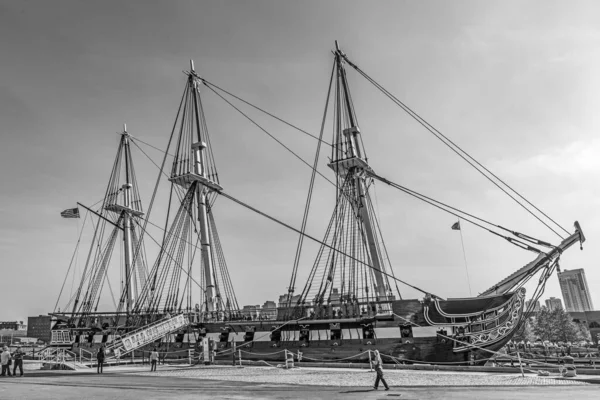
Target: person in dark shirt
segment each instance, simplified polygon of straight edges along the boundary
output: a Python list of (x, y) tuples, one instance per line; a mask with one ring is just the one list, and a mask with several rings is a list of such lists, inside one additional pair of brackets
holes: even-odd
[(105, 357), (104, 347), (103, 346), (99, 348), (97, 355), (97, 373), (103, 373), (103, 365)]
[(20, 372), (20, 376), (23, 376), (23, 356), (24, 354), (22, 350), (20, 345), (18, 345), (16, 350), (12, 355), (14, 361), (13, 372), (13, 376), (16, 376), (17, 367), (19, 368)]

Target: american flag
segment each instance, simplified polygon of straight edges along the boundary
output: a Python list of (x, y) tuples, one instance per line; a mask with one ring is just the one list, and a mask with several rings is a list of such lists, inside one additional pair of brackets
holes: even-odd
[(67, 209), (62, 212), (61, 213), (61, 217), (66, 218), (80, 218), (80, 216), (78, 208), (74, 208), (72, 209)]

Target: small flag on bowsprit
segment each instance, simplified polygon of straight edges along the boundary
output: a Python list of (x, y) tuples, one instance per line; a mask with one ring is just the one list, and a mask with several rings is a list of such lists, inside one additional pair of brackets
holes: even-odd
[(460, 221), (459, 221), (455, 223), (451, 226), (452, 231), (453, 230), (461, 230), (460, 225)]
[(75, 208), (71, 209), (67, 209), (60, 213), (61, 217), (66, 218), (80, 218), (80, 216), (78, 208)]

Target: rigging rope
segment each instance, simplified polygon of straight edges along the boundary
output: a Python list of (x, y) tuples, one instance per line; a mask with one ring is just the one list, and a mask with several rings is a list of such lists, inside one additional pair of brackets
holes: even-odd
[[(511, 231), (499, 225), (494, 224), (482, 218), (473, 215), (434, 199), (407, 188), (395, 183), (372, 172), (368, 172), (368, 175), (384, 183), (431, 205), (439, 209), (464, 220), (493, 234), (503, 238), (513, 244), (524, 249), (538, 253), (542, 252), (540, 250), (516, 239), (503, 235), (487, 228), (483, 225), (465, 217), (465, 215), (481, 222), (515, 234), (516, 232)], [(532, 243), (544, 246), (554, 248), (555, 246), (528, 236), (527, 237), (536, 241)]]
[(340, 52), (345, 61), (362, 76), (379, 90), (438, 139), (496, 186), (558, 236), (564, 239), (564, 237), (551, 227), (538, 216), (536, 215), (526, 206), (509, 193), (495, 181), (491, 177), (495, 178), (499, 182), (510, 190), (541, 214), (569, 235), (567, 230), (542, 211), (509, 185), (475, 159), (468, 153), (434, 127), (414, 111), (388, 91), (381, 85), (363, 71), (355, 64), (350, 61), (346, 55)]
[[(69, 267), (59, 293), (53, 312), (55, 312), (57, 308), (61, 296), (67, 279), (70, 271), (73, 265), (73, 262), (75, 258), (78, 253), (79, 246), (81, 241), (81, 238), (83, 234), (83, 230), (85, 226), (89, 212), (86, 212), (78, 240), (76, 244), (75, 249), (70, 262)], [(73, 278), (74, 280), (74, 277), (75, 273), (74, 273)]]
[[(395, 183), (372, 172), (366, 173), (378, 180), (406, 193), (420, 200), (457, 217), (462, 218), (468, 222), (504, 239), (521, 248), (535, 252), (539, 252), (539, 250), (528, 245), (513, 238), (501, 235), (483, 226), (464, 217), (465, 215), (482, 222), (510, 233), (515, 236), (534, 244), (550, 248), (556, 247), (549, 243), (504, 227), (456, 208), (444, 203)], [(293, 154), (314, 171), (333, 185), (338, 186), (332, 182), (321, 173), (314, 167), (276, 139), (259, 125), (232, 105), (232, 107), (236, 109), (281, 145)], [(130, 141), (158, 168), (165, 177), (169, 177), (152, 159), (148, 154), (144, 152), (134, 140)], [(462, 216), (447, 210), (435, 204), (435, 203), (460, 213), (464, 215)], [(166, 156), (167, 152), (161, 151)], [(140, 141), (145, 144), (150, 145), (142, 141)]]
[(288, 122), (265, 110), (235, 95), (220, 87), (215, 84), (208, 81), (203, 78), (199, 78), (203, 84), (210, 88), (214, 92), (213, 87), (240, 101), (261, 112), (304, 134), (313, 138), (317, 140), (321, 143), (323, 143), (331, 147), (334, 147), (329, 143), (321, 138), (323, 137), (318, 137)]
[[(249, 205), (223, 192), (219, 192), (220, 195), (264, 217), (297, 233), (305, 236), (315, 242), (332, 250), (337, 253), (345, 256), (367, 267), (372, 271), (374, 267), (348, 254), (344, 253), (337, 249), (317, 239), (312, 236), (302, 232), (288, 224), (281, 221)], [(442, 299), (442, 298), (427, 291), (421, 289), (395, 277), (388, 273), (383, 271), (378, 271), (382, 274), (406, 285), (425, 294), (428, 294), (435, 298)]]
[[(209, 86), (207, 87), (212, 91), (219, 97), (227, 103), (257, 127), (274, 140), (303, 163), (312, 169), (314, 168), (295, 152), (285, 145), (278, 139), (276, 138), (264, 128), (259, 124), (238, 108), (216, 91)], [(331, 184), (335, 186), (335, 184), (321, 173), (317, 170), (316, 172), (323, 178)]]
[[(467, 221), (487, 231), (503, 238), (519, 247), (539, 253), (539, 250), (526, 244), (512, 238), (501, 235), (498, 233), (488, 229), (482, 225), (468, 219), (463, 216), (466, 215), (480, 221), (512, 233), (514, 232), (499, 225), (494, 224), (488, 221), (450, 206), (390, 181), (373, 173), (369, 174), (375, 178), (412, 196), (451, 214), (461, 218), (461, 215), (443, 208), (444, 207), (454, 210), (463, 214), (462, 218)], [(220, 194), (268, 218), (302, 235), (302, 232), (274, 218), (269, 216), (254, 208), (222, 192)], [(347, 256), (354, 260), (371, 268), (371, 266), (328, 245), (311, 236), (307, 235), (312, 240), (324, 245), (337, 252)], [(427, 294), (428, 292), (414, 286), (391, 275), (384, 273), (395, 281), (400, 282), (421, 292)], [(541, 241), (536, 241), (541, 245), (553, 246)], [(152, 223), (146, 217), (145, 222), (157, 227), (159, 227)], [(166, 174), (160, 169), (156, 163), (152, 163), (159, 169), (161, 174)], [(145, 152), (141, 152), (147, 157), (151, 159)], [(312, 166), (303, 160), (303, 162), (313, 168)], [(166, 230), (160, 228), (166, 233)]]
[[(319, 141), (312, 168), (312, 172), (305, 207), (303, 218), (300, 230), (303, 233), (305, 232), (310, 209), (315, 180), (321, 147), (322, 139), (324, 133), (328, 109), (336, 63), (334, 62), (332, 69), (325, 105), (325, 109), (323, 114), (320, 133), (319, 137)], [(299, 237), (294, 260), (293, 268), (288, 291), (288, 296), (287, 307), (290, 307), (292, 300), (292, 296), (294, 292), (298, 268), (304, 239), (304, 236), (302, 233)]]

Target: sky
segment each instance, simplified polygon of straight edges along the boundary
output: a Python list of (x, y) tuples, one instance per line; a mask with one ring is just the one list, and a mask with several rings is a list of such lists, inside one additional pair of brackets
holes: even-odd
[[(600, 105), (600, 4), (592, 1), (377, 1), (158, 1), (0, 1), (0, 187), (0, 282), (5, 303), (0, 310), (0, 321), (53, 312), (84, 221), (60, 218), (59, 212), (80, 202), (91, 205), (103, 197), (123, 123), (131, 135), (162, 149), (167, 145), (191, 58), (198, 73), (206, 79), (308, 131), (318, 134), (323, 113), (335, 39), (353, 62), (569, 231), (578, 219), (587, 238), (583, 252), (574, 246), (560, 258), (562, 269), (584, 268), (595, 306), (600, 307), (599, 233)], [(450, 151), (351, 70), (348, 76), (370, 166), (380, 175), (493, 222), (556, 244), (561, 240)], [(459, 233), (450, 229), (456, 218), (377, 183), (375, 197), (384, 237), (396, 276), (443, 297), (464, 297), (479, 294), (536, 256), (464, 222), (462, 231), (470, 283), (469, 288)], [(297, 227), (301, 222), (311, 171), (216, 96), (204, 90), (205, 112), (222, 184), (229, 194)], [(214, 208), (219, 231), (239, 304), (261, 304), (287, 291), (298, 236), (221, 197)], [(250, 115), (306, 160), (312, 161), (317, 142), (246, 107)], [(334, 195), (323, 179), (317, 181), (306, 233), (321, 238), (332, 211)], [(137, 177), (147, 207), (158, 172), (148, 157), (134, 149)], [(65, 302), (85, 261), (86, 249), (76, 254), (74, 276), (69, 276), (59, 305)], [(298, 282), (307, 276), (317, 247), (307, 244), (301, 262)], [(561, 295), (557, 277), (551, 277), (542, 299)], [(318, 170), (333, 179), (324, 151)], [(404, 298), (420, 298), (422, 294), (401, 286)], [(162, 153), (147, 147), (143, 149), (156, 163)], [(118, 261), (111, 276), (118, 278)]]

